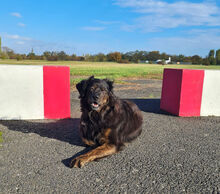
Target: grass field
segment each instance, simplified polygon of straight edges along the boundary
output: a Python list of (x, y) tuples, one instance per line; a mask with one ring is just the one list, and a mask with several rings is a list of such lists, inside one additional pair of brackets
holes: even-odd
[(89, 62), (67, 61), (59, 61), (53, 62), (49, 61), (29, 60), (20, 61), (14, 60), (0, 60), (0, 64), (15, 64), (20, 65), (18, 64), (29, 65), (65, 65), (70, 66), (71, 78), (71, 84), (73, 85), (77, 82), (86, 77), (93, 75), (99, 78), (109, 78), (114, 80), (117, 82), (121, 82), (120, 80), (133, 78), (156, 79), (162, 79), (163, 69), (166, 68), (173, 68), (196, 69), (219, 69), (220, 71), (220, 66), (212, 66), (190, 65), (164, 65), (164, 66), (156, 64), (123, 64), (108, 62)]

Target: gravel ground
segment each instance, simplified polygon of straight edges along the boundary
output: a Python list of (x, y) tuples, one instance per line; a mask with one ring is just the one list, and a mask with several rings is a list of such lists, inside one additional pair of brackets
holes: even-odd
[(159, 110), (162, 81), (154, 80), (129, 80), (129, 84), (116, 85), (115, 92), (119, 97), (133, 100), (140, 108), (143, 112), (144, 118), (143, 131), (140, 137), (132, 143), (124, 150), (118, 154), (103, 159), (98, 162), (94, 162), (90, 163), (81, 169), (70, 169), (68, 166), (69, 161), (75, 156), (88, 150), (83, 145), (78, 135), (78, 128), (80, 113), (78, 95), (76, 91), (71, 92), (72, 115), (71, 119), (59, 120), (39, 120), (17, 121), (0, 121), (0, 129), (3, 133), (3, 142), (0, 148), (0, 193), (95, 193), (210, 193), (216, 194), (220, 192), (220, 117), (181, 118), (166, 114)]

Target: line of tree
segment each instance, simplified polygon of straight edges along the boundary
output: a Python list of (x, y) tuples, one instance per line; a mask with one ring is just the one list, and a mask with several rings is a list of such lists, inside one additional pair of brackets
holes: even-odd
[(220, 65), (220, 49), (216, 50), (216, 53), (214, 49), (213, 49), (211, 50), (210, 51), (208, 55), (204, 60), (205, 61), (205, 65)]
[(129, 63), (140, 63), (140, 62), (144, 63), (148, 62), (149, 63), (155, 63), (157, 59), (165, 60), (171, 57), (171, 63), (178, 63), (178, 62), (187, 64), (191, 64), (214, 65), (220, 65), (220, 49), (215, 52), (213, 49), (209, 52), (207, 57), (203, 58), (198, 55), (191, 56), (179, 55), (170, 55), (165, 53), (161, 53), (158, 51), (149, 51), (151, 52), (143, 51), (132, 51), (124, 53), (118, 52), (111, 52), (107, 54), (100, 53), (92, 55), (88, 54), (82, 56), (78, 56), (75, 54), (70, 55), (62, 51), (58, 52), (52, 51), (45, 51), (42, 55), (38, 55), (34, 53), (33, 48), (30, 53), (26, 54), (20, 54), (16, 53), (11, 49), (7, 47), (3, 47), (0, 53), (0, 59), (5, 59), (28, 60), (37, 60), (60, 61), (84, 61), (101, 62), (110, 61), (108, 62)]

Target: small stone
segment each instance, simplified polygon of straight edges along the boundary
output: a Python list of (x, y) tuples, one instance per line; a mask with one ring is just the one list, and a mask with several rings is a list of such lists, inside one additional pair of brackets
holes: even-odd
[(100, 179), (96, 178), (96, 182), (100, 182)]

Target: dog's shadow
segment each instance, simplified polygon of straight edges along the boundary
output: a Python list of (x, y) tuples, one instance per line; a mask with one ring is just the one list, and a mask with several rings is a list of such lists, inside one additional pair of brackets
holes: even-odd
[(131, 101), (133, 102), (138, 106), (141, 111), (151, 113), (167, 115), (169, 115), (171, 114), (160, 109), (160, 99), (158, 98), (144, 99), (145, 98), (141, 99), (126, 99)]
[(69, 158), (65, 159), (62, 160), (62, 163), (67, 167), (69, 167), (70, 161), (74, 158), (87, 152), (94, 148), (92, 147), (86, 147), (86, 146), (82, 141), (79, 134), (79, 125), (80, 119), (78, 118), (69, 118), (71, 119), (51, 120), (46, 121), (44, 120), (39, 121), (15, 120), (0, 120), (0, 124), (6, 126), (9, 130), (22, 132), (23, 133), (35, 133), (41, 136), (41, 137), (45, 137), (55, 139), (61, 141), (67, 142), (72, 145), (80, 146), (84, 148), (83, 150), (77, 153), (73, 156)]
[(72, 159), (91, 150), (91, 148), (86, 146), (82, 141), (79, 134), (79, 125), (80, 119), (78, 118), (69, 118), (71, 119), (54, 120), (56, 121), (49, 120), (45, 122), (45, 120), (34, 121), (20, 120), (0, 120), (0, 124), (4, 125), (5, 126), (10, 130), (17, 131), (24, 133), (35, 133), (41, 136), (41, 137), (45, 137), (55, 139), (61, 141), (67, 142), (70, 144), (83, 147), (84, 149), (76, 154), (70, 158), (69, 158), (62, 160), (62, 163), (67, 167), (69, 167), (69, 164)]
[(0, 120), (0, 124), (4, 125), (5, 126), (10, 130), (17, 131), (25, 133), (35, 133), (43, 137), (46, 137), (70, 143), (70, 144), (78, 146), (84, 146), (84, 145), (79, 135), (79, 125), (80, 119), (78, 118), (69, 118), (71, 119), (51, 120), (46, 120), (48, 121), (42, 120), (38, 120), (34, 121), (34, 120), (29, 121), (25, 120)]

